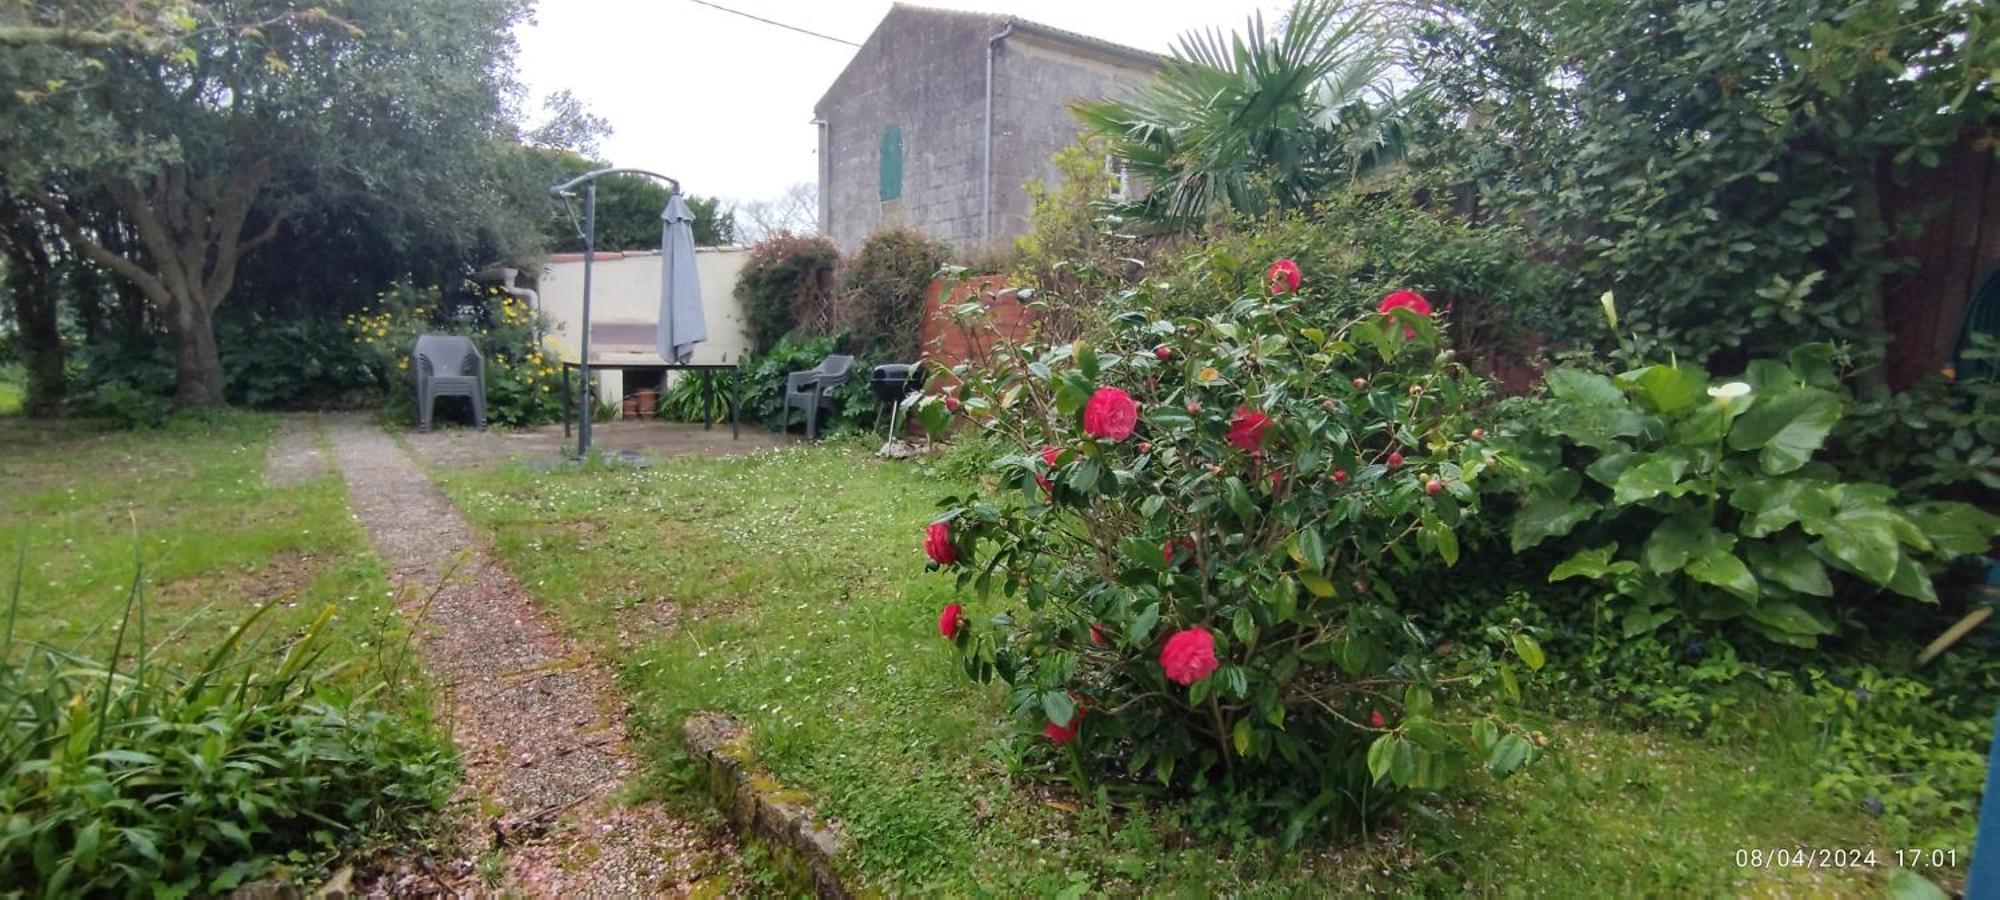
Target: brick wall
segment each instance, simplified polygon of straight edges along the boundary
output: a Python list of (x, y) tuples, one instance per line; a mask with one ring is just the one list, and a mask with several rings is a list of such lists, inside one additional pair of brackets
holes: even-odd
[[(1006, 289), (1001, 275), (975, 277), (949, 284), (942, 279), (933, 281), (928, 292), (920, 336), (925, 358), (932, 366), (927, 386), (933, 390), (957, 383), (948, 371), (960, 363), (974, 358), (996, 339), (1019, 340), (1028, 336), (1037, 320), (1037, 314)], [(988, 310), (987, 316), (970, 329), (957, 324), (950, 311), (975, 296)]]

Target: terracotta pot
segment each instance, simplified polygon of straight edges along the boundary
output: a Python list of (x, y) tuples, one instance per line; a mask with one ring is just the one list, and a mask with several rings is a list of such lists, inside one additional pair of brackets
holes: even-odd
[(649, 388), (637, 392), (636, 397), (639, 415), (649, 417), (655, 415), (658, 392)]
[(622, 416), (625, 418), (636, 418), (638, 415), (639, 405), (637, 399), (632, 397), (628, 397), (623, 400), (622, 407)]

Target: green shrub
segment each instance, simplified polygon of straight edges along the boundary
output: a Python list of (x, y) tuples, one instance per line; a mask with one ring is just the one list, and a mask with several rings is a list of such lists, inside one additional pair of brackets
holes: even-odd
[(925, 544), (934, 561), (955, 575), (969, 611), (947, 606), (939, 621), (973, 679), (1005, 681), (1015, 717), (1091, 765), (1197, 791), (1223, 782), (1243, 789), (1294, 840), (1304, 831), (1377, 813), (1408, 790), (1444, 787), (1478, 764), (1505, 776), (1536, 755), (1542, 738), (1504, 714), (1523, 674), (1544, 665), (1542, 649), (1525, 629), (1501, 627), (1448, 647), (1405, 611), (1407, 584), (1419, 573), (1457, 563), (1463, 526), (1479, 516), (1479, 484), (1496, 458), (1475, 432), (1485, 385), (1437, 349), (1436, 323), (1407, 309), (1388, 315), (1326, 300), (1310, 268), (1304, 293), (1271, 297), (1261, 288), (1200, 318), (1165, 318), (1160, 307), (1185, 303), (1180, 286), (1141, 287), (1102, 344), (997, 345), (988, 367), (960, 366), (961, 399), (925, 398), (918, 416), (937, 431), (956, 413), (1014, 448), (999, 464), (1002, 492), (949, 497)]
[(829, 334), (835, 330), (835, 275), (839, 260), (839, 250), (828, 238), (781, 233), (752, 245), (750, 257), (739, 274), (733, 294), (741, 304), (753, 353), (769, 352), (781, 338), (799, 328), (810, 334)]
[(1630, 338), (1649, 359), (1679, 358), (1722, 369), (1808, 341), (1845, 341), (1867, 358), (1887, 339), (1884, 283), (1898, 270), (1888, 243), (1927, 212), (1884, 208), (1885, 187), (1929, 167), (1989, 131), (1996, 112), (1996, 93), (1984, 88), (2000, 45), (1992, 4), (1869, 0), (1794, 0), (1782, 3), (1660, 4), (1644, 0), (1551, 3), (1533, 0), (1434, 5), (1415, 23), (1410, 68), (1426, 89), (1415, 144), (1426, 149), (1414, 162), (1444, 183), (1463, 186), (1480, 218), (1529, 228), (1540, 254), (1566, 261), (1571, 282), (1551, 301), (1573, 328), (1550, 336), (1596, 343), (1588, 299), (1612, 288), (1629, 301)]
[(462, 334), (472, 339), (485, 361), (488, 422), (505, 427), (519, 427), (560, 421), (562, 412), (560, 356), (542, 344), (540, 336), (548, 330), (545, 317), (497, 288), (489, 288), (485, 295), (462, 299), (447, 311), (441, 291), (398, 284), (380, 296), (381, 311), (349, 318), (361, 353), (386, 388), (388, 413), (402, 421), (415, 421), (415, 383), (409, 367), (417, 338), (426, 333)]
[[(743, 361), (741, 376), (742, 421), (776, 427), (780, 422), (787, 374), (816, 367), (828, 354), (851, 353), (846, 335), (807, 336), (788, 333), (766, 351), (751, 354)], [(829, 417), (823, 417), (818, 425), (822, 434), (838, 434), (870, 426), (878, 410), (866, 382), (872, 361), (857, 358), (846, 384), (835, 393), (837, 403)], [(683, 377), (676, 379), (659, 401), (660, 415), (673, 421), (701, 422), (702, 403), (700, 378)], [(730, 387), (725, 379), (717, 379), (713, 422), (726, 422), (728, 413), (725, 401)], [(802, 427), (803, 416), (795, 410), (792, 414), (793, 427)]]
[(1537, 470), (1512, 525), (1513, 547), (1519, 552), (1560, 536), (1575, 552), (1549, 572), (1551, 581), (1580, 577), (1602, 582), (1624, 638), (1636, 639), (1683, 617), (1711, 629), (1733, 625), (1780, 643), (1808, 648), (1873, 607), (1882, 588), (1929, 605), (1936, 602), (1930, 566), (1987, 550), (2000, 520), (1962, 502), (1897, 503), (1891, 486), (1841, 480), (1833, 467), (1813, 459), (1847, 408), (1827, 345), (1804, 345), (1785, 362), (1759, 359), (1738, 379), (1714, 379), (1692, 363), (1644, 366), (1611, 377), (1575, 368), (1557, 368), (1547, 378), (1548, 396), (1518, 434), (1519, 458)]
[[(128, 637), (128, 629), (144, 630), (132, 603), (119, 624), (111, 657), (101, 661), (41, 645), (7, 646), (0, 682), (6, 741), (0, 752), (0, 891), (66, 895), (215, 895), (279, 866), (312, 869), (363, 840), (403, 833), (417, 818), (439, 809), (451, 791), (455, 772), (447, 746), (434, 733), (381, 710), (381, 684), (363, 689), (332, 677), (339, 668), (323, 657), (322, 634), (334, 611), (329, 607), (310, 628), (268, 647), (253, 629), (268, 604), (249, 616), (196, 666), (184, 669), (147, 659), (142, 636)], [(15, 606), (10, 606), (6, 633), (11, 637)]]
[(1094, 333), (1105, 325), (1105, 312), (1099, 298), (1122, 289), (1124, 281), (1143, 272), (1152, 258), (1166, 252), (1172, 240), (1159, 237), (1143, 239), (1121, 233), (1122, 219), (1104, 210), (1105, 200), (1120, 188), (1120, 178), (1104, 164), (1111, 153), (1111, 143), (1102, 137), (1086, 134), (1051, 157), (1050, 163), (1058, 175), (1053, 185), (1034, 178), (1023, 184), (1030, 206), (1025, 233), (1015, 241), (1007, 274), (1010, 287), (1033, 289), (1037, 299), (1046, 304), (1038, 321), (1045, 337), (1060, 341)]
[(1463, 352), (1495, 349), (1512, 357), (1530, 333), (1555, 329), (1550, 317), (1562, 275), (1551, 267), (1534, 261), (1519, 233), (1508, 229), (1474, 227), (1435, 212), (1391, 201), (1388, 196), (1358, 197), (1344, 195), (1325, 200), (1309, 216), (1295, 215), (1247, 225), (1240, 231), (1221, 233), (1195, 250), (1156, 263), (1145, 279), (1172, 287), (1158, 292), (1164, 313), (1203, 316), (1217, 314), (1230, 298), (1263, 280), (1265, 266), (1271, 258), (1289, 257), (1314, 276), (1318, 301), (1354, 311), (1366, 309), (1387, 292), (1403, 289), (1420, 291), (1450, 318), (1452, 343)]
[(164, 422), (178, 378), (174, 353), (162, 337), (147, 334), (129, 340), (111, 337), (82, 346), (69, 362), (74, 370), (70, 392), (79, 413), (111, 420), (127, 428), (154, 428)]
[(230, 402), (260, 409), (316, 409), (346, 407), (378, 401), (382, 388), (351, 328), (338, 321), (310, 318), (278, 319), (252, 315), (246, 318), (230, 318), (218, 324), (218, 340), (225, 377), (225, 394)]
[(1950, 498), (1968, 501), (1986, 508), (2000, 508), (2000, 364), (2000, 346), (1990, 337), (1981, 335), (1966, 355), (1968, 373), (1941, 373), (1894, 394), (1880, 387), (1863, 388), (1860, 399), (1832, 435), (1830, 460), (1851, 477), (1893, 485), (1906, 500)]
[(857, 256), (843, 266), (841, 319), (850, 343), (860, 354), (914, 363), (920, 356), (920, 333), (929, 287), (949, 258), (950, 246), (905, 228), (893, 228), (871, 235)]
[(1964, 647), (1938, 660), (1924, 674), (1903, 673), (1866, 663), (1807, 669), (1801, 685), (1809, 720), (1819, 727), (1822, 737), (1815, 756), (1822, 774), (1816, 787), (1833, 803), (1880, 817), (1894, 846), (1956, 849), (1962, 866), (1972, 845), (1992, 733), (1993, 698), (2000, 695), (2000, 664), (1991, 648)]

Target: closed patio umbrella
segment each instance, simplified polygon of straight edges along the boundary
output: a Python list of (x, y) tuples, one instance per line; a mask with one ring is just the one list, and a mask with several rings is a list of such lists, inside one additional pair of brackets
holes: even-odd
[(696, 257), (691, 226), (693, 216), (679, 191), (671, 194), (662, 216), (663, 222), (661, 295), (656, 340), (658, 354), (669, 363), (686, 363), (691, 358), (695, 344), (706, 340), (707, 335), (699, 282), (696, 270)]

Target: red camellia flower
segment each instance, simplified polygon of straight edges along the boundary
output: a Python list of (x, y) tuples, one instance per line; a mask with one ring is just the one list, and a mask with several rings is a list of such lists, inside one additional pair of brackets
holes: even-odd
[(1108, 641), (1101, 622), (1092, 623), (1090, 630), (1090, 638), (1093, 645), (1102, 646), (1108, 643)]
[(1044, 730), (1045, 735), (1053, 742), (1057, 744), (1068, 744), (1075, 740), (1082, 720), (1088, 712), (1084, 706), (1078, 704), (1067, 726), (1058, 726), (1053, 721), (1046, 724)]
[(1271, 293), (1275, 295), (1282, 295), (1294, 292), (1299, 288), (1301, 281), (1301, 271), (1296, 263), (1288, 258), (1281, 258), (1274, 261), (1266, 271), (1267, 284)]
[(928, 526), (924, 548), (930, 559), (937, 564), (947, 566), (954, 564), (957, 560), (957, 551), (951, 540), (950, 525), (946, 520), (932, 523)]
[(1382, 713), (1378, 710), (1372, 710), (1369, 718), (1369, 722), (1371, 726), (1378, 729), (1385, 727), (1386, 721)]
[(1260, 411), (1256, 411), (1244, 406), (1239, 406), (1229, 423), (1228, 442), (1244, 452), (1255, 453), (1261, 449), (1265, 433), (1271, 423), (1270, 417)]
[(963, 610), (961, 604), (955, 602), (945, 605), (939, 614), (938, 625), (940, 635), (949, 640), (954, 639), (959, 631), (962, 622)]
[[(1043, 447), (1041, 457), (1048, 468), (1052, 471), (1056, 466), (1063, 449), (1057, 446), (1052, 445)], [(1052, 491), (1053, 484), (1051, 479), (1047, 476), (1038, 474), (1035, 477), (1036, 483), (1046, 491)]]
[(1160, 654), (1160, 662), (1167, 678), (1183, 686), (1190, 685), (1212, 673), (1219, 666), (1214, 651), (1214, 637), (1206, 628), (1194, 627), (1177, 632), (1168, 638)]
[[(1429, 302), (1419, 294), (1413, 291), (1404, 290), (1392, 293), (1384, 297), (1378, 306), (1378, 312), (1387, 315), (1392, 309), (1403, 308), (1410, 309), (1419, 315), (1429, 317), (1433, 311)], [(1406, 340), (1415, 336), (1415, 330), (1407, 326), (1404, 329)]]
[(1084, 431), (1092, 437), (1121, 441), (1130, 436), (1134, 431), (1138, 417), (1137, 405), (1125, 391), (1111, 386), (1098, 389), (1089, 399), (1084, 409), (1083, 422)]
[(1332, 474), (1332, 478), (1336, 483), (1343, 484), (1349, 480), (1349, 475), (1347, 471), (1343, 469), (1337, 469)]

